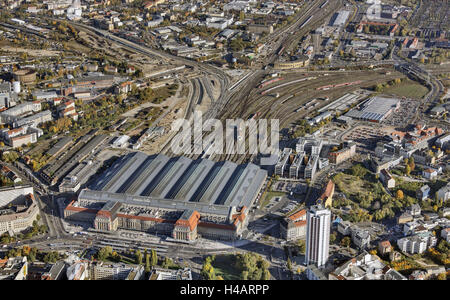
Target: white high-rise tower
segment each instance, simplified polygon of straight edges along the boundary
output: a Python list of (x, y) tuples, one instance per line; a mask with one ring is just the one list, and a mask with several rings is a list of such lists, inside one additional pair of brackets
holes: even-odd
[(311, 207), (307, 214), (307, 225), (306, 248), (306, 254), (305, 261), (307, 265), (314, 264), (318, 267), (324, 266), (328, 260), (329, 252), (329, 244), (330, 230), (331, 214), (330, 210), (326, 209), (321, 205), (317, 205)]

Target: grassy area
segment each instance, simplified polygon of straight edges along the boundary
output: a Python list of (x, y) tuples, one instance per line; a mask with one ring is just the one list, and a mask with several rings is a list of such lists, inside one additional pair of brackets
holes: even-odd
[[(134, 257), (130, 257), (122, 253), (121, 255), (120, 253), (120, 263), (129, 264), (136, 264), (136, 261)], [(111, 263), (113, 264), (118, 263), (114, 258), (110, 257), (109, 256), (106, 260), (106, 262)]]
[(399, 84), (392, 86), (383, 89), (383, 94), (392, 94), (401, 97), (403, 97), (419, 99), (423, 98), (429, 91), (428, 88), (418, 83), (408, 79), (408, 80), (405, 81)]
[(262, 201), (261, 202), (260, 207), (262, 208), (269, 204), (270, 200), (275, 197), (282, 197), (286, 195), (286, 193), (284, 192), (282, 192), (268, 191), (265, 195)]
[(336, 185), (338, 186), (339, 190), (349, 195), (351, 199), (355, 198), (361, 193), (365, 193), (373, 188), (372, 184), (366, 181), (355, 176), (350, 175), (348, 174), (342, 173), (338, 176), (335, 176), (333, 179)]
[(405, 195), (415, 198), (417, 190), (418, 190), (426, 183), (418, 182), (411, 182), (405, 181), (400, 178), (395, 178), (397, 183), (396, 186), (397, 187), (393, 190), (396, 192), (398, 190), (402, 190)]
[(217, 276), (221, 276), (224, 280), (240, 280), (240, 271), (235, 267), (236, 261), (235, 256), (233, 255), (219, 255), (221, 256), (217, 256), (212, 264), (213, 267)]

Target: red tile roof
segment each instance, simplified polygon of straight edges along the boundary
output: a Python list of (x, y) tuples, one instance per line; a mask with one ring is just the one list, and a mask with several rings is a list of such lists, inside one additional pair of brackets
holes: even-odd
[(306, 215), (306, 210), (304, 209), (301, 210), (287, 217), (291, 220), (294, 221), (295, 221), (300, 218)]
[(329, 180), (326, 187), (325, 188), (324, 192), (322, 194), (319, 199), (322, 200), (323, 200), (330, 197), (331, 196), (334, 189), (335, 185), (332, 180)]

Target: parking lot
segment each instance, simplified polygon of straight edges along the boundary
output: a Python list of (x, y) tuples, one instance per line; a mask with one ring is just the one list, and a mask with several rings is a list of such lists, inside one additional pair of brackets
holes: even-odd
[(398, 127), (404, 127), (408, 125), (415, 116), (417, 110), (420, 104), (417, 100), (410, 99), (404, 98), (406, 99), (401, 99), (400, 109), (396, 112), (395, 112), (385, 119), (384, 124), (393, 126)]
[(383, 138), (388, 132), (381, 128), (373, 126), (358, 126), (343, 136), (343, 141), (351, 141), (355, 142), (358, 146), (364, 148), (371, 149), (376, 146), (376, 142)]

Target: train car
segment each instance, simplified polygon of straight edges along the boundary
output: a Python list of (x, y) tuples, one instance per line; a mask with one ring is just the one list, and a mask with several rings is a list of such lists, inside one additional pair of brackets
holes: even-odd
[(277, 78), (267, 81), (262, 82), (259, 86), (258, 88), (260, 89), (273, 83), (283, 80), (284, 79), (280, 77), (278, 78)]
[(300, 27), (300, 29), (301, 29), (309, 23), (313, 17), (314, 16), (310, 16), (305, 22), (304, 21)]
[(254, 113), (249, 116), (248, 120), (256, 119), (260, 114), (260, 112), (256, 112), (258, 113)]

